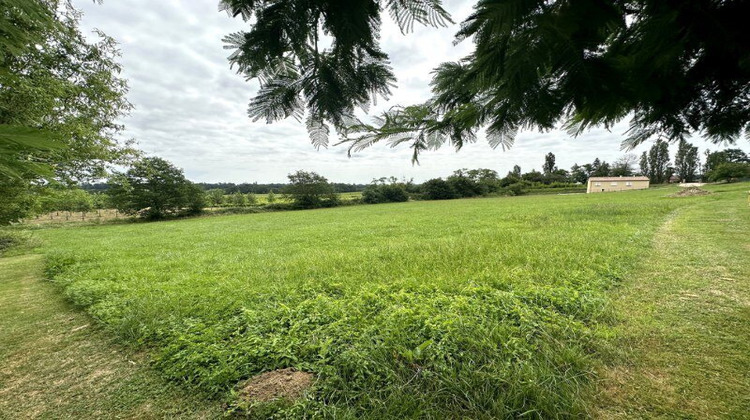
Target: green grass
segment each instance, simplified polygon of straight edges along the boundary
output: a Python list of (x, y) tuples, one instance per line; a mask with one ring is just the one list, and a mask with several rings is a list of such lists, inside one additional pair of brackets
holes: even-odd
[[(648, 255), (612, 297), (621, 320), (616, 329), (617, 339), (612, 342), (612, 347), (617, 350), (609, 359), (610, 363), (601, 370), (602, 392), (597, 399), (599, 416), (603, 418), (660, 418), (733, 419), (750, 418), (750, 285), (750, 202), (747, 193), (750, 184), (721, 185), (705, 187), (718, 193), (693, 205), (678, 209), (659, 230)], [(732, 202), (726, 201), (726, 196), (737, 197)]]
[(218, 403), (191, 395), (173, 384), (168, 383), (149, 367), (148, 360), (142, 354), (134, 353), (114, 343), (111, 335), (104, 332), (85, 314), (72, 308), (42, 276), (43, 260), (38, 254), (0, 258), (0, 419), (17, 419), (40, 418), (54, 419), (109, 418), (219, 418), (222, 412)]
[[(342, 193), (337, 193), (341, 201), (349, 201), (361, 198), (362, 194), (361, 192), (346, 192)], [(268, 194), (254, 194), (256, 199), (256, 203), (260, 205), (268, 204)], [(285, 198), (284, 194), (280, 193), (275, 193), (275, 203), (288, 203), (292, 201)]]
[(710, 197), (666, 198), (675, 189), (572, 196), (545, 196), (404, 203), (321, 210), (219, 217), (147, 224), (63, 228), (39, 231), (48, 259), (48, 272), (71, 299), (125, 342), (149, 351), (161, 373), (205, 395), (231, 399), (236, 383), (260, 372), (289, 366), (315, 373), (318, 381), (304, 399), (278, 408), (278, 415), (294, 418), (309, 414), (323, 417), (420, 418), (574, 417), (587, 414), (591, 382), (598, 364), (597, 350), (612, 337), (614, 315), (608, 291), (632, 272), (649, 253), (653, 235), (672, 212), (707, 200), (716, 205), (735, 205), (742, 192), (737, 188)]

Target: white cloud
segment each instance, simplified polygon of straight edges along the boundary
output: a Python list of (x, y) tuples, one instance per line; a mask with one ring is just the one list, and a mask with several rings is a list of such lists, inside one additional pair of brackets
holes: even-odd
[[(107, 1), (100, 5), (87, 0), (79, 0), (74, 4), (85, 12), (80, 26), (86, 33), (97, 27), (121, 43), (123, 74), (130, 86), (129, 100), (136, 106), (132, 115), (123, 121), (126, 126), (125, 138), (136, 138), (142, 150), (165, 158), (184, 168), (187, 176), (196, 181), (265, 182), (284, 182), (289, 172), (299, 169), (314, 170), (336, 182), (367, 182), (373, 178), (392, 175), (422, 181), (433, 177), (444, 176), (459, 168), (492, 168), (503, 174), (519, 163), (523, 170), (540, 169), (546, 153), (555, 152), (559, 168), (568, 168), (574, 163), (591, 162), (595, 157), (611, 162), (623, 153), (619, 147), (628, 123), (618, 124), (611, 133), (598, 127), (573, 140), (562, 131), (520, 133), (510, 151), (494, 150), (481, 140), (457, 152), (449, 147), (422, 155), (418, 166), (411, 165), (409, 148), (392, 149), (379, 144), (348, 159), (346, 147), (340, 146), (316, 151), (309, 142), (304, 126), (292, 119), (268, 125), (263, 121), (253, 122), (246, 115), (247, 102), (257, 89), (257, 83), (247, 81), (230, 69), (221, 39), (227, 34), (248, 28), (244, 22), (218, 11), (217, 1), (138, 0)], [(390, 101), (378, 103), (373, 112), (398, 104), (404, 105), (422, 102), (429, 97), (430, 73), (439, 63), (458, 59), (471, 51), (471, 43), (466, 41), (454, 47), (452, 39), (459, 25), (439, 29), (416, 27), (414, 33), (402, 35), (395, 24), (386, 18), (382, 31), (383, 50), (389, 53), (399, 82)], [(447, 0), (444, 4), (457, 23), (471, 12), (474, 0)], [(718, 148), (696, 139), (700, 148)]]

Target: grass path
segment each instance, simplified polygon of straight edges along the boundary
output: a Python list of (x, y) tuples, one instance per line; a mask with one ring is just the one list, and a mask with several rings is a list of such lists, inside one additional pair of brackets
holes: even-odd
[(132, 354), (113, 342), (111, 336), (95, 326), (87, 315), (65, 303), (58, 289), (41, 278), (42, 260), (39, 254), (0, 258), (0, 419), (52, 418), (56, 419), (111, 418), (214, 418), (221, 414), (219, 404), (204, 401), (189, 395), (158, 377), (137, 354)]
[(614, 296), (614, 301), (623, 318), (623, 323), (617, 327), (620, 338), (615, 344), (615, 359), (620, 362), (603, 369), (603, 393), (598, 400), (598, 418), (716, 418), (749, 419), (750, 413), (750, 208), (744, 191), (736, 191), (731, 201), (714, 201), (712, 196), (695, 205), (679, 209), (655, 236), (652, 253)]

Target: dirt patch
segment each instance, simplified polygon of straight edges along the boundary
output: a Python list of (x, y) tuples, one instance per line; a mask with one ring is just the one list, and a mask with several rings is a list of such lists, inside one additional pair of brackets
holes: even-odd
[(702, 196), (711, 194), (711, 192), (702, 189), (697, 187), (687, 187), (676, 193), (671, 195), (671, 197), (681, 197), (698, 196)]
[(241, 399), (254, 402), (265, 402), (277, 399), (286, 399), (293, 400), (298, 398), (313, 384), (314, 378), (313, 374), (306, 372), (297, 371), (289, 368), (262, 373), (251, 378), (241, 387), (239, 395)]

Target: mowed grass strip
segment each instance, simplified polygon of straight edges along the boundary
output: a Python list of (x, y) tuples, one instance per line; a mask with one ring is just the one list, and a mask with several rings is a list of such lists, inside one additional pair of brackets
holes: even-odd
[[(721, 185), (705, 187), (716, 193), (695, 205), (679, 209), (659, 231), (654, 241), (653, 250), (638, 268), (629, 276), (614, 296), (615, 306), (621, 318), (613, 345), (617, 349), (602, 372), (602, 394), (597, 397), (598, 417), (617, 419), (647, 418), (750, 419), (750, 280), (750, 200), (748, 196), (749, 183), (735, 185)], [(735, 197), (730, 202), (725, 197)]]
[(44, 418), (51, 419), (160, 418), (219, 418), (222, 412), (219, 404), (189, 394), (179, 387), (166, 381), (149, 367), (148, 360), (113, 343), (111, 335), (103, 332), (87, 315), (71, 307), (48, 282), (42, 278), (42, 258), (38, 254), (0, 258), (0, 419), (21, 419)]
[(63, 287), (67, 296), (131, 345), (150, 348), (158, 367), (168, 376), (208, 395), (232, 398), (235, 384), (260, 372), (290, 367), (314, 373), (317, 381), (304, 398), (293, 403), (265, 407), (251, 403), (250, 412), (295, 417), (312, 414), (323, 417), (422, 418), (575, 417), (586, 413), (583, 396), (594, 371), (593, 351), (610, 333), (612, 314), (607, 292), (649, 252), (653, 233), (673, 210), (707, 198), (668, 198), (670, 189), (608, 194), (481, 199), (350, 207), (336, 209), (223, 217), (147, 224), (84, 227), (38, 231), (47, 242), (48, 275)]

